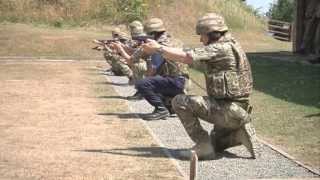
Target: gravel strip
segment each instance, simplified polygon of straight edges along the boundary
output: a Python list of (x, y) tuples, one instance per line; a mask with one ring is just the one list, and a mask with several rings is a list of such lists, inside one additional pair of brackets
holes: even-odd
[[(204, 180), (215, 179), (245, 179), (268, 178), (315, 178), (319, 176), (300, 166), (292, 160), (288, 159), (276, 151), (263, 144), (259, 144), (259, 154), (256, 160), (248, 159), (251, 156), (243, 146), (231, 148), (216, 160), (204, 161), (199, 161), (198, 175), (198, 179)], [(172, 117), (166, 120), (150, 121), (145, 121), (145, 123), (164, 146), (164, 149), (171, 153), (171, 156), (177, 160), (178, 164), (187, 178), (189, 171), (189, 161), (179, 159), (177, 156), (178, 151), (192, 146), (192, 143), (177, 117)], [(113, 76), (107, 75), (107, 79), (112, 82), (114, 88), (120, 96), (126, 97), (134, 94), (135, 90), (132, 86), (124, 86), (128, 81), (126, 77)], [(132, 113), (134, 114), (149, 113), (154, 109), (144, 100), (138, 101), (128, 101)], [(203, 126), (207, 129), (211, 129), (213, 126), (203, 121)], [(144, 147), (137, 147), (137, 149), (143, 149), (146, 154), (148, 153), (148, 148)], [(119, 117), (133, 117), (119, 112)]]

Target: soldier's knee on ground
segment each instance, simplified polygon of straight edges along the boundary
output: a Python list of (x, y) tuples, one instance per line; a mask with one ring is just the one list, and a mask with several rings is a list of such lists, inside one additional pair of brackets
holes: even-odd
[(210, 135), (212, 144), (215, 148), (216, 152), (222, 152), (226, 149), (230, 147), (233, 147), (237, 145), (241, 145), (239, 143), (235, 143), (234, 139), (235, 139), (233, 134), (234, 130), (223, 128), (216, 128), (215, 126), (215, 129), (211, 131)]
[(171, 103), (173, 110), (176, 112), (180, 110), (184, 110), (186, 109), (188, 96), (184, 94), (181, 94), (176, 96), (172, 99)]
[(251, 122), (251, 118), (248, 112), (244, 109), (238, 105), (234, 103), (231, 103), (230, 108), (229, 106), (229, 110), (228, 112), (230, 113), (229, 116), (240, 121), (239, 124), (240, 122), (239, 126), (241, 126), (247, 123)]
[(244, 145), (249, 152), (252, 158), (256, 158), (257, 151), (258, 147), (258, 143), (256, 140), (254, 128), (252, 127), (250, 123), (249, 123), (245, 125), (236, 130), (223, 128), (217, 130), (213, 130), (210, 134), (212, 143), (217, 153), (218, 152), (222, 152), (226, 149), (237, 146), (242, 145)]

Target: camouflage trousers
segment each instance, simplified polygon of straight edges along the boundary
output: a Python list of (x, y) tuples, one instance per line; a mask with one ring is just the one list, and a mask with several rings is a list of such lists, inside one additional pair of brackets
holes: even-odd
[(145, 74), (147, 70), (147, 65), (145, 61), (141, 61), (139, 62), (133, 63), (133, 66), (132, 64), (131, 69), (133, 73), (133, 77), (134, 81), (135, 81), (143, 79)]
[(117, 75), (121, 76), (123, 75), (128, 77), (132, 77), (133, 75), (133, 73), (129, 66), (125, 63), (124, 64), (125, 60), (120, 56), (111, 54), (107, 52), (104, 55), (105, 58), (107, 62), (111, 67), (112, 72), (114, 72), (116, 76)]
[[(234, 102), (221, 100), (218, 101), (213, 98), (198, 96), (188, 96), (183, 94), (181, 95), (177, 95), (172, 101), (173, 108), (178, 116), (190, 138), (196, 143), (207, 142), (211, 141), (216, 151), (222, 151), (227, 148), (243, 144), (246, 146), (250, 153), (254, 156), (254, 150), (252, 142), (255, 140), (255, 134), (250, 122), (251, 120), (250, 116), (244, 108)], [(210, 123), (214, 124), (214, 127), (210, 134), (201, 126), (199, 118)]]

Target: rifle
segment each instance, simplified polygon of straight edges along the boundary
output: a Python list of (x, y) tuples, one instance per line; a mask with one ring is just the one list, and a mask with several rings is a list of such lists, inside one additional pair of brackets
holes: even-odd
[(94, 47), (91, 49), (100, 51), (104, 49), (105, 49), (104, 45), (108, 45), (112, 43), (117, 42), (126, 43), (127, 41), (127, 39), (123, 38), (115, 38), (117, 39), (101, 40), (96, 40), (98, 39), (93, 40), (93, 44), (94, 43), (99, 45)]
[(132, 37), (132, 40), (138, 41), (140, 43), (146, 43), (147, 41), (147, 39), (153, 39), (154, 40), (155, 39), (154, 36), (146, 35), (142, 35), (140, 36), (136, 36)]
[(128, 40), (124, 38), (115, 38), (117, 39), (102, 40), (95, 40), (97, 39), (93, 40), (93, 44), (94, 43), (101, 45), (107, 45), (115, 42), (119, 42), (124, 43)]

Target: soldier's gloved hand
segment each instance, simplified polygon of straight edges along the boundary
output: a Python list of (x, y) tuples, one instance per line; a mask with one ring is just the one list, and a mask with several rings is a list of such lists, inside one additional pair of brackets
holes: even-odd
[(149, 39), (148, 38), (147, 43), (141, 45), (143, 46), (141, 46), (144, 52), (148, 54), (152, 54), (156, 53), (157, 49), (159, 49), (161, 46), (158, 42), (154, 40)]

